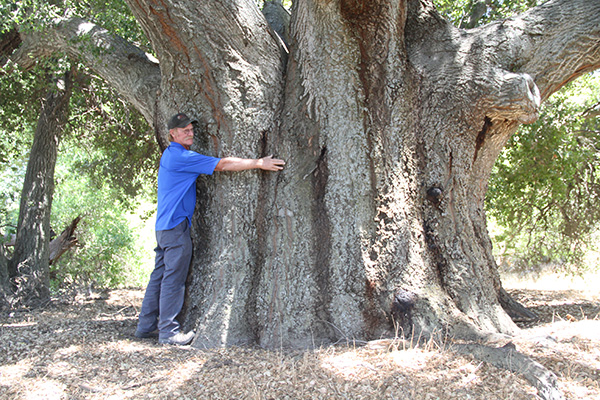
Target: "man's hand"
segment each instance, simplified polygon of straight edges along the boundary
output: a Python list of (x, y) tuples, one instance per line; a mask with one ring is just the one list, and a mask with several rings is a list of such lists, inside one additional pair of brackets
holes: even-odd
[(278, 159), (273, 159), (271, 154), (269, 156), (259, 159), (259, 168), (263, 170), (272, 171), (277, 171), (282, 170), (285, 164), (284, 160)]

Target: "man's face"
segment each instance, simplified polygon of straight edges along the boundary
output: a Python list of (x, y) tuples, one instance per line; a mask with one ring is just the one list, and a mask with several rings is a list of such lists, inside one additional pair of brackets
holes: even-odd
[(171, 135), (173, 139), (172, 141), (180, 144), (186, 148), (189, 149), (193, 142), (193, 137), (194, 133), (193, 130), (193, 126), (194, 125), (190, 124), (183, 128), (175, 128), (171, 130)]

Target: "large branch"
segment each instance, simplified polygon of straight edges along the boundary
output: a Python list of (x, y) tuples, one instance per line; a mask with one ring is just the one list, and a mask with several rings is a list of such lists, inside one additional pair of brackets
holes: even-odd
[(75, 230), (78, 224), (82, 217), (78, 216), (62, 231), (60, 235), (55, 238), (50, 242), (49, 257), (50, 258), (49, 263), (51, 264), (58, 260), (64, 253), (73, 247), (78, 243), (78, 239), (75, 236)]
[(159, 65), (140, 49), (118, 36), (112, 35), (106, 30), (92, 23), (79, 18), (69, 18), (61, 21), (40, 32), (22, 33), (21, 37), (23, 42), (13, 54), (11, 59), (25, 69), (29, 68), (40, 58), (49, 56), (57, 52), (63, 52), (79, 60), (103, 78), (140, 111), (149, 123), (153, 125), (157, 93), (160, 87), (161, 76)]
[(178, 111), (190, 112), (207, 126), (209, 134), (216, 138), (222, 133), (229, 135), (244, 130), (269, 131), (274, 119), (273, 115), (280, 101), (283, 84), (283, 68), (284, 52), (280, 40), (270, 27), (253, 0), (201, 1), (180, 2), (169, 0), (127, 0), (129, 7), (141, 26), (156, 52), (164, 79), (161, 88), (163, 95), (170, 97), (161, 104), (163, 117)]
[(532, 77), (540, 92), (543, 101), (567, 83), (584, 74), (600, 67), (600, 2), (596, 0), (552, 0), (516, 17), (492, 24), (482, 29), (505, 38), (504, 42), (499, 42), (497, 56), (504, 69), (514, 72), (526, 73)]
[[(530, 123), (537, 120), (540, 103), (568, 82), (585, 73), (600, 67), (600, 3), (596, 0), (552, 0), (525, 13), (502, 21), (497, 21), (475, 29), (461, 30), (444, 20), (434, 11), (432, 2), (411, 0), (409, 10), (410, 14), (408, 27), (406, 31), (409, 59), (425, 77), (434, 81), (433, 87), (447, 89), (461, 86), (463, 98), (453, 100), (472, 105), (475, 115), (483, 115), (494, 121), (516, 121), (520, 123)], [(445, 102), (452, 107), (453, 102)]]

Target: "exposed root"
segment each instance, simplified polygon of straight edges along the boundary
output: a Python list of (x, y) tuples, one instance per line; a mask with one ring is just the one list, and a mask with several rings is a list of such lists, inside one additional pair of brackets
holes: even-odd
[(491, 335), (484, 341), (487, 345), (472, 342), (466, 343), (457, 343), (453, 340), (430, 337), (406, 338), (400, 337), (389, 339), (374, 340), (367, 343), (367, 348), (374, 350), (393, 350), (413, 348), (423, 345), (429, 348), (433, 346), (465, 355), (470, 355), (479, 360), (508, 371), (521, 375), (537, 389), (540, 398), (546, 400), (564, 400), (565, 398), (558, 386), (558, 379), (554, 373), (529, 357), (517, 351), (515, 346), (511, 341), (501, 347), (491, 347), (490, 343), (506, 342), (506, 335), (501, 336)]
[(510, 342), (504, 346), (497, 348), (479, 344), (455, 344), (451, 348), (461, 354), (470, 354), (480, 360), (491, 364), (499, 368), (507, 369), (512, 372), (520, 374), (532, 384), (538, 391), (539, 396), (545, 400), (564, 400), (564, 396), (557, 386), (557, 378), (555, 374), (539, 363), (521, 353), (518, 352), (513, 344)]
[(529, 322), (534, 321), (538, 319), (538, 315), (533, 312), (524, 306), (514, 299), (508, 294), (504, 288), (500, 288), (498, 292), (498, 299), (502, 307), (511, 318), (515, 322)]

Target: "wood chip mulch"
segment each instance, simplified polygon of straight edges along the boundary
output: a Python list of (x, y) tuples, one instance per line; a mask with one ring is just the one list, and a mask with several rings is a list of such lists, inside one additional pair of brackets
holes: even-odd
[[(152, 339), (139, 340), (132, 337), (143, 293), (139, 290), (115, 290), (100, 298), (80, 298), (69, 301), (56, 300), (44, 309), (33, 311), (22, 310), (0, 315), (0, 399), (345, 399), (441, 399), (537, 399), (536, 389), (519, 375), (499, 369), (468, 356), (457, 355), (440, 344), (431, 342), (417, 347), (404, 349), (400, 346), (339, 346), (307, 351), (271, 351), (249, 348), (202, 350), (159, 345)], [(542, 316), (540, 321), (524, 328), (521, 336), (513, 341), (518, 350), (530, 356), (554, 372), (567, 399), (600, 399), (600, 299), (580, 292), (514, 290), (509, 293)]]

